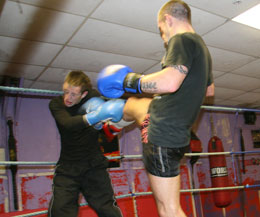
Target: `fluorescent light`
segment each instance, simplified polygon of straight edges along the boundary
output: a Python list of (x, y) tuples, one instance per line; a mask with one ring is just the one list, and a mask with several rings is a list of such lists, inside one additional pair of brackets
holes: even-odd
[(260, 4), (259, 4), (254, 7), (248, 10), (234, 18), (232, 20), (255, 28), (260, 30)]

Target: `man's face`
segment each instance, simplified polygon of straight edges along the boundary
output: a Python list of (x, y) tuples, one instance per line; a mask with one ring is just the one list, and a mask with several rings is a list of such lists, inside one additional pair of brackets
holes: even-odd
[(81, 99), (85, 97), (86, 94), (82, 94), (81, 91), (81, 87), (77, 86), (72, 86), (66, 82), (63, 85), (63, 89), (64, 95), (63, 97), (65, 106), (70, 107), (71, 107), (77, 104), (81, 101)]
[(165, 24), (162, 22), (158, 22), (158, 26), (160, 33), (160, 35), (162, 39), (164, 42), (165, 43), (169, 42), (168, 41), (165, 34)]
[(164, 21), (162, 21), (158, 20), (157, 23), (159, 29), (160, 35), (162, 39), (163, 40), (165, 45), (167, 45), (169, 40), (171, 36), (170, 33), (170, 29), (169, 25), (168, 25), (166, 20)]

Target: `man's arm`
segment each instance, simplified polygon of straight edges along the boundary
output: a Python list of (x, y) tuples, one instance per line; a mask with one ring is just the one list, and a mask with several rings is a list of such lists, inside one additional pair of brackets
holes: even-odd
[(176, 65), (178, 66), (174, 66), (168, 67), (158, 72), (143, 76), (141, 79), (141, 88), (142, 92), (147, 93), (156, 93), (160, 94), (167, 93), (171, 93), (177, 91), (183, 82), (185, 78), (188, 73), (188, 68), (182, 65)]
[(97, 81), (97, 85), (100, 93), (104, 96), (110, 98), (120, 98), (125, 92), (132, 93), (143, 93), (141, 92), (150, 93), (170, 93), (174, 92), (179, 89), (188, 72), (187, 66), (179, 65), (168, 67), (158, 72), (153, 73), (148, 75), (144, 75), (136, 73), (133, 73), (133, 71), (130, 67), (123, 65), (111, 65), (104, 68), (99, 74)]
[(49, 104), (49, 108), (56, 122), (61, 126), (69, 130), (82, 129), (86, 127), (86, 125), (82, 117), (82, 115), (71, 116), (66, 110), (64, 106), (60, 104), (57, 100), (53, 99)]
[(212, 84), (207, 87), (206, 93), (206, 97), (214, 96), (215, 92), (215, 87), (213, 82)]

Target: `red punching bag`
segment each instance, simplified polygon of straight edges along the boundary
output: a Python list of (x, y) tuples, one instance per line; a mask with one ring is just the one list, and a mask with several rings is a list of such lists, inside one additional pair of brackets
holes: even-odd
[[(225, 155), (209, 155), (210, 170), (212, 187), (228, 187), (229, 185), (228, 174)], [(215, 205), (220, 208), (226, 207), (231, 204), (232, 201), (231, 196), (231, 192), (228, 190), (218, 190), (212, 192)], [(223, 149), (222, 141), (217, 136), (213, 136), (209, 141), (208, 146), (208, 152), (224, 152), (224, 147)]]

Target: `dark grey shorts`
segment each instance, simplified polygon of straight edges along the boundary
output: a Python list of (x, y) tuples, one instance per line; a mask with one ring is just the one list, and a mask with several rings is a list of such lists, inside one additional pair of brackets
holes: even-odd
[(174, 177), (180, 174), (180, 162), (186, 152), (189, 152), (189, 146), (178, 148), (172, 148), (159, 146), (155, 145), (150, 142), (147, 134), (148, 134), (149, 119), (150, 117), (151, 116), (147, 115), (141, 127), (142, 140), (143, 148), (143, 161), (146, 169), (150, 174), (161, 177)]
[(180, 174), (180, 162), (185, 153), (189, 151), (189, 147), (176, 148), (172, 148), (157, 146), (152, 144), (148, 142), (148, 143), (143, 144), (143, 161), (146, 169), (150, 174), (161, 177), (174, 177)]

